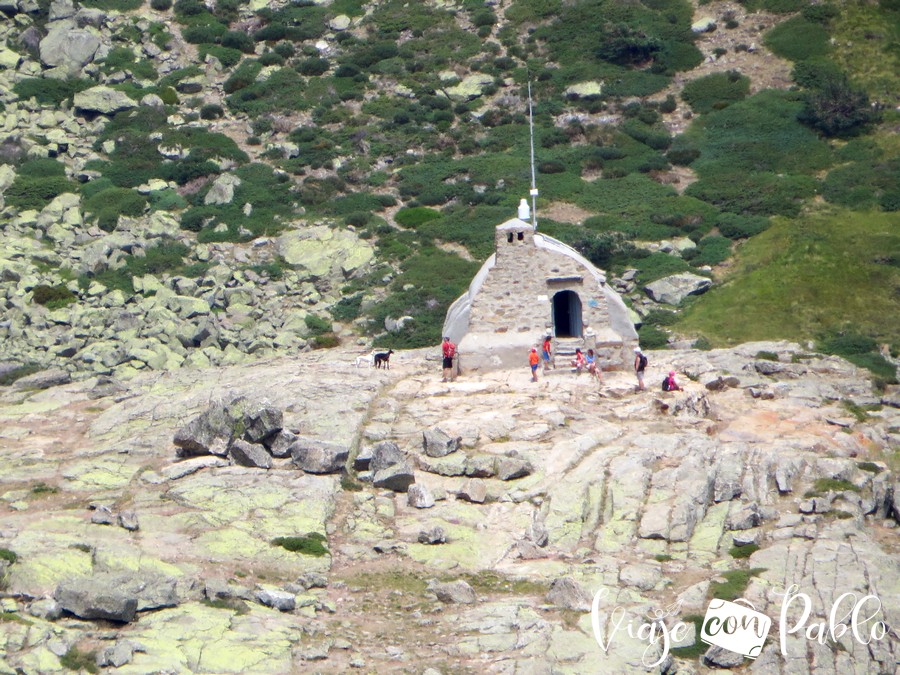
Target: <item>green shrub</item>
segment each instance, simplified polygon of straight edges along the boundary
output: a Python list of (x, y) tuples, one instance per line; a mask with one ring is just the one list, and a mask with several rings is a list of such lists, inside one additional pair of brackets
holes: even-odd
[(272, 540), (272, 544), (283, 548), (289, 551), (317, 557), (328, 555), (328, 551), (324, 544), (326, 537), (319, 533), (315, 532), (311, 532), (304, 536), (294, 536), (278, 537)]
[(776, 362), (780, 360), (778, 354), (770, 351), (761, 350), (756, 353), (754, 358), (764, 360), (772, 361)]
[(224, 114), (223, 108), (217, 104), (205, 104), (200, 111), (200, 115), (201, 119), (210, 120), (221, 118)]
[(173, 0), (151, 0), (150, 4), (152, 9), (159, 11), (167, 11), (172, 8), (173, 4)]
[(45, 158), (40, 158), (27, 161), (18, 167), (17, 171), (18, 175), (38, 178), (57, 177), (65, 176), (65, 165), (55, 159)]
[[(162, 242), (146, 249), (142, 257), (130, 255), (126, 257), (124, 266), (114, 270), (106, 270), (97, 274), (93, 278), (111, 290), (121, 290), (129, 295), (134, 293), (132, 282), (132, 277), (150, 274), (174, 273), (182, 269), (184, 257), (191, 251), (187, 246), (178, 242)], [(82, 287), (88, 287), (92, 277), (82, 277), (78, 280)]]
[(776, 54), (784, 58), (794, 61), (801, 61), (826, 56), (830, 50), (828, 31), (819, 23), (811, 21), (802, 16), (796, 16), (773, 27), (764, 37), (764, 44)]
[(98, 192), (84, 201), (84, 210), (96, 218), (99, 226), (106, 231), (112, 231), (116, 226), (120, 215), (135, 217), (143, 214), (147, 204), (147, 198), (134, 190), (126, 188), (112, 187)]
[(0, 548), (0, 560), (4, 560), (10, 563), (16, 563), (18, 559), (18, 555), (14, 551), (4, 548)]
[(731, 240), (723, 236), (709, 236), (700, 240), (691, 259), (691, 264), (695, 266), (711, 265), (716, 265), (724, 261), (730, 257), (732, 244)]
[(744, 545), (732, 547), (729, 551), (729, 554), (736, 559), (742, 559), (749, 558), (754, 553), (760, 549), (760, 545), (753, 543)]
[[(86, 671), (91, 674), (98, 673), (99, 669), (96, 663), (97, 656), (96, 651), (81, 652), (77, 646), (73, 645), (59, 659), (60, 664), (66, 669), (79, 672)], [(117, 4), (119, 0), (114, 0)]]
[(826, 59), (812, 59), (798, 62), (797, 62), (792, 70), (791, 77), (798, 86), (809, 89), (819, 89), (826, 85), (828, 82), (845, 76), (837, 65), (831, 61)]
[(77, 297), (63, 284), (53, 286), (43, 285), (34, 286), (33, 292), (33, 302), (47, 307), (52, 310), (67, 306), (69, 304), (76, 301)]
[(710, 177), (705, 177), (689, 186), (685, 193), (718, 206), (724, 210), (740, 214), (761, 215), (771, 215), (778, 214), (792, 216), (798, 215), (805, 200), (815, 194), (817, 186), (815, 179), (805, 176), (778, 175), (771, 173), (755, 173), (733, 172)]
[(321, 335), (332, 331), (332, 327), (329, 322), (313, 314), (307, 314), (304, 319), (304, 321), (307, 327), (313, 335)]
[(344, 297), (338, 302), (331, 306), (330, 311), (333, 317), (336, 321), (349, 322), (359, 317), (361, 313), (362, 294), (355, 294), (355, 295)]
[(84, 7), (99, 9), (107, 11), (113, 10), (123, 12), (136, 10), (142, 6), (144, 0), (82, 0), (80, 4)]
[(755, 568), (748, 570), (733, 570), (724, 572), (721, 576), (725, 578), (724, 582), (713, 581), (709, 587), (709, 597), (722, 600), (732, 601), (741, 597), (749, 584), (751, 578), (757, 576), (765, 570), (764, 568)]
[(691, 270), (691, 267), (682, 258), (664, 253), (660, 252), (656, 252), (634, 261), (634, 265), (639, 271), (639, 277), (642, 284), (646, 284), (664, 277)]
[(736, 71), (731, 70), (726, 73), (714, 73), (691, 81), (686, 84), (682, 92), (682, 96), (695, 112), (706, 113), (716, 110), (722, 109), (735, 102), (744, 99), (749, 93), (750, 79)]
[(242, 59), (242, 52), (237, 49), (217, 45), (205, 44), (200, 46), (199, 51), (200, 58), (204, 60), (207, 54), (217, 59), (225, 69), (229, 69), (236, 65)]
[(77, 185), (62, 176), (30, 176), (26, 174), (19, 173), (4, 193), (5, 200), (8, 205), (21, 210), (35, 209), (40, 210), (57, 196), (67, 192), (77, 192)]
[(859, 133), (879, 119), (878, 111), (872, 108), (867, 94), (861, 89), (854, 88), (845, 78), (830, 78), (825, 84), (807, 94), (805, 107), (798, 117), (800, 121), (808, 124), (829, 137), (845, 137)]
[(225, 48), (236, 49), (244, 53), (253, 53), (255, 48), (255, 42), (249, 35), (241, 31), (228, 31), (221, 37), (220, 44)]
[(306, 76), (318, 76), (322, 75), (328, 71), (330, 67), (328, 59), (315, 57), (301, 60), (297, 65), (296, 68), (299, 73)]
[(663, 330), (655, 326), (642, 325), (638, 332), (641, 348), (646, 350), (661, 349), (667, 348), (668, 343), (668, 334)]
[(257, 60), (245, 60), (240, 65), (223, 84), (223, 89), (226, 94), (232, 94), (255, 83), (257, 77), (262, 69), (262, 65)]
[(769, 224), (769, 218), (762, 216), (752, 216), (725, 212), (718, 215), (716, 219), (716, 226), (722, 235), (732, 240), (745, 238), (756, 235), (768, 228)]
[(643, 325), (652, 326), (667, 326), (674, 325), (678, 319), (678, 314), (675, 312), (667, 310), (653, 309), (643, 319)]

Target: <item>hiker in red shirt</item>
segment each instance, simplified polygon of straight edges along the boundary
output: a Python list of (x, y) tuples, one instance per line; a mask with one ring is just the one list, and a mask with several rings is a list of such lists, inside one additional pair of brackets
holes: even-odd
[(452, 381), (456, 379), (453, 373), (453, 360), (456, 353), (456, 345), (451, 341), (449, 337), (445, 336), (443, 339), (442, 349), (443, 361), (443, 377), (442, 382)]

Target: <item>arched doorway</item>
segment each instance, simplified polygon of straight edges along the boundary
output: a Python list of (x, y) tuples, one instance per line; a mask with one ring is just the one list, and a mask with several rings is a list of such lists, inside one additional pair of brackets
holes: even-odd
[(554, 332), (557, 337), (581, 337), (583, 332), (582, 319), (582, 305), (578, 294), (573, 291), (567, 290), (556, 293), (553, 297), (553, 305), (552, 309)]

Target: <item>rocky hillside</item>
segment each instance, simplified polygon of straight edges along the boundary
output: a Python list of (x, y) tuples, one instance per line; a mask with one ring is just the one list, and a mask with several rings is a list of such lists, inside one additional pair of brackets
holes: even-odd
[[(227, 364), (350, 341), (417, 347), (435, 343), (445, 309), (490, 251), (492, 226), (508, 218), (529, 185), (526, 83), (534, 88), (541, 229), (576, 246), (604, 269), (635, 310), (645, 346), (662, 346), (678, 338), (678, 307), (722, 281), (733, 251), (780, 216), (792, 231), (804, 231), (809, 210), (851, 223), (838, 208), (895, 213), (898, 163), (891, 137), (896, 55), (888, 49), (895, 11), (890, 1), (862, 7), (780, 0), (692, 5), (682, 0), (626, 5), (605, 0), (418, 3), (339, 0), (330, 3), (169, 0), (6, 0), (0, 4), (0, 302), (0, 356), (10, 380), (42, 367), (128, 378), (138, 371)], [(804, 297), (796, 332), (807, 339), (847, 329), (842, 319), (881, 344), (896, 339), (895, 324), (867, 321)], [(894, 307), (895, 256), (852, 252), (851, 272), (870, 281), (874, 305)], [(714, 321), (700, 322), (689, 338), (721, 339)], [(881, 249), (897, 247), (888, 228)]]
[[(337, 349), (217, 369), (144, 372), (125, 384), (98, 377), (63, 385), (33, 377), (2, 393), (0, 560), (3, 588), (0, 622), (0, 672), (52, 673), (101, 667), (112, 672), (261, 672), (545, 673), (708, 672), (796, 673), (893, 672), (900, 655), (896, 634), (863, 644), (850, 630), (818, 628), (845, 591), (837, 620), (846, 625), (853, 603), (874, 594), (857, 631), (866, 640), (878, 621), (900, 626), (897, 391), (874, 400), (865, 373), (840, 359), (812, 354), (792, 343), (755, 343), (733, 350), (653, 352), (651, 374), (677, 369), (685, 391), (634, 393), (632, 376), (608, 373), (603, 385), (561, 369), (531, 385), (526, 368), (441, 384), (431, 354), (398, 352), (390, 370), (359, 369)], [(714, 599), (744, 598), (774, 622), (764, 648), (754, 661), (697, 640), (706, 607)], [(668, 650), (636, 629), (656, 616), (676, 638)], [(792, 586), (812, 600), (805, 622), (798, 601), (780, 616), (784, 593)], [(592, 629), (591, 600), (599, 591), (598, 642)]]

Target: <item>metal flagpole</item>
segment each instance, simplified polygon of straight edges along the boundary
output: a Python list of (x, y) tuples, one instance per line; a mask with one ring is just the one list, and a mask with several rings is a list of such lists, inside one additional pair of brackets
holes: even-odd
[(529, 117), (530, 139), (530, 154), (531, 176), (531, 186), (530, 193), (532, 205), (531, 212), (533, 230), (537, 231), (536, 206), (536, 199), (538, 192), (536, 187), (535, 166), (534, 143), (533, 113), (531, 91), (531, 82), (529, 78), (528, 85), (528, 101)]

